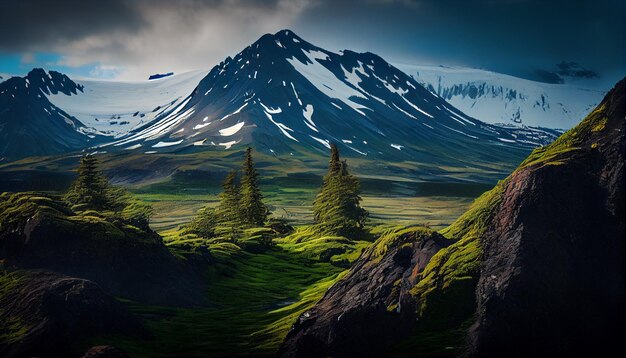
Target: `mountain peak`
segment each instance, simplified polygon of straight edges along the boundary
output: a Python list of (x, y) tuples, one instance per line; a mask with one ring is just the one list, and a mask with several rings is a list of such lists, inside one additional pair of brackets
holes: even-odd
[(82, 85), (78, 84), (72, 80), (66, 75), (56, 71), (50, 71), (46, 72), (43, 68), (34, 68), (22, 79), (27, 81), (28, 85), (31, 89), (39, 89), (46, 94), (58, 94), (59, 92), (69, 96), (78, 94), (78, 91), (82, 92), (84, 88)]
[(275, 38), (284, 39), (288, 39), (292, 40), (294, 39), (299, 40), (303, 40), (296, 34), (292, 30), (286, 29), (284, 29), (277, 32), (273, 35)]

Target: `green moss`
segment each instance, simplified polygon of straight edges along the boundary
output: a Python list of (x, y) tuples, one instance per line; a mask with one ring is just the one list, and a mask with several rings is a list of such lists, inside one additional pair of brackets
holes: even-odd
[(397, 227), (389, 227), (381, 231), (377, 231), (380, 233), (380, 237), (375, 242), (371, 250), (372, 254), (371, 258), (372, 262), (379, 262), (391, 248), (403, 245), (403, 244), (412, 243), (423, 237), (430, 236), (434, 231), (424, 226), (403, 227), (399, 226)]
[(598, 132), (604, 130), (605, 127), (608, 121), (608, 117), (602, 116), (604, 117), (600, 117), (592, 126), (591, 131), (594, 132)]
[(51, 198), (42, 196), (38, 193), (32, 193), (26, 192), (24, 193), (4, 193), (0, 194), (0, 231), (7, 230), (21, 230), (27, 220), (39, 213), (57, 217), (61, 217), (72, 212), (63, 204), (56, 201)]
[[(4, 305), (0, 305), (0, 320), (3, 322), (0, 326), (0, 345), (10, 344), (18, 342), (24, 338), (33, 327), (25, 322), (22, 317), (16, 316), (9, 316), (5, 310)], [(25, 277), (25, 273), (21, 272), (8, 272), (0, 269), (0, 302), (7, 303), (7, 295), (12, 291), (18, 289), (21, 283)]]
[(582, 150), (581, 145), (590, 139), (595, 133), (603, 130), (607, 124), (608, 118), (605, 113), (606, 108), (603, 103), (593, 111), (579, 124), (566, 132), (549, 145), (535, 149), (520, 165), (517, 170), (532, 166), (545, 165), (560, 164), (567, 159), (568, 155), (572, 152)]
[(153, 338), (144, 341), (122, 337), (103, 337), (92, 344), (113, 344), (122, 348), (131, 356), (148, 357), (165, 357), (176, 356), (195, 357), (240, 355), (259, 356), (275, 356), (277, 349), (297, 317), (317, 302), (331, 285), (348, 272), (328, 263), (312, 262), (302, 255), (276, 247), (264, 253), (252, 253), (241, 251), (225, 260), (219, 260), (209, 270), (207, 279), (210, 284), (207, 293), (210, 307), (175, 308), (148, 306), (129, 302), (125, 302), (134, 313), (142, 317)]
[(319, 236), (315, 228), (308, 226), (296, 228), (295, 232), (284, 238), (274, 239), (275, 243), (284, 250), (316, 262), (329, 262), (337, 266), (344, 267), (349, 267), (361, 254), (364, 249), (372, 244), (371, 242), (362, 240), (353, 240), (338, 236)]
[[(429, 353), (446, 356), (445, 348), (441, 346), (441, 338), (454, 348), (461, 344), (462, 336), (453, 332), (465, 332), (464, 325), (471, 321), (476, 305), (475, 290), (479, 275), (482, 252), (482, 241), (488, 224), (502, 200), (506, 188), (510, 180), (510, 177), (499, 182), (494, 188), (476, 199), (467, 212), (457, 219), (453, 224), (441, 231), (444, 236), (456, 241), (433, 256), (421, 274), (420, 281), (410, 290), (417, 303), (417, 313), (420, 319), (416, 329), (416, 335), (409, 340), (411, 344), (418, 346), (426, 341), (437, 342), (438, 346), (427, 344), (435, 349)], [(534, 150), (516, 171), (532, 167), (551, 165), (562, 165), (567, 162), (573, 153), (582, 150), (582, 144), (593, 140), (594, 133), (603, 130), (607, 123), (604, 104), (592, 112), (578, 125), (565, 133), (551, 144)], [(599, 143), (594, 143), (591, 148), (597, 148)], [(459, 353), (453, 350), (452, 354)], [(455, 344), (454, 339), (459, 339)]]

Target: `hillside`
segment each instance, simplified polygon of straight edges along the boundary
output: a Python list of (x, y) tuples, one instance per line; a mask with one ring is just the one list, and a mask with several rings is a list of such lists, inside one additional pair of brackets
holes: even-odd
[[(563, 355), (613, 353), (624, 349), (615, 345), (623, 334), (624, 292), (623, 260), (624, 256), (625, 219), (624, 165), (626, 153), (626, 78), (609, 92), (601, 104), (579, 124), (550, 145), (535, 150), (515, 172), (477, 200), (465, 215), (441, 232), (449, 240), (432, 258), (423, 238), (435, 233), (397, 239), (378, 240), (357, 262), (344, 281), (332, 288), (316, 306), (302, 314), (283, 344), (282, 350), (286, 356), (342, 355), (346, 352), (361, 352), (367, 355), (390, 353), (402, 355), (408, 351), (427, 356), (455, 356), (463, 353), (479, 357), (508, 355), (525, 356), (539, 354)], [(372, 319), (388, 328), (382, 330), (363, 324)], [(361, 301), (347, 306), (339, 303), (345, 296)], [(374, 292), (368, 289), (375, 281), (384, 284)]]

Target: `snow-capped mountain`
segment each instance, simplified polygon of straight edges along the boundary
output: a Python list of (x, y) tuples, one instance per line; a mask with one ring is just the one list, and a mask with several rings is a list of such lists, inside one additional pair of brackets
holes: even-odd
[(7, 159), (15, 159), (29, 156), (55, 154), (84, 148), (102, 142), (86, 126), (74, 117), (48, 101), (47, 96), (52, 94), (75, 95), (82, 92), (83, 87), (77, 84), (63, 74), (53, 71), (47, 73), (41, 69), (34, 69), (24, 77), (12, 77), (0, 83), (0, 161)]
[(121, 149), (146, 153), (161, 151), (220, 150), (251, 144), (258, 150), (279, 155), (304, 150), (325, 153), (331, 142), (342, 145), (344, 154), (362, 157), (457, 165), (468, 163), (500, 161), (527, 153), (532, 147), (547, 143), (556, 137), (554, 131), (489, 125), (468, 116), (421, 86), (417, 81), (374, 54), (348, 51), (334, 53), (312, 45), (287, 29), (272, 35), (267, 34), (232, 58), (228, 58), (213, 69), (184, 100), (160, 113), (153, 122), (131, 132), (129, 136), (106, 146), (106, 150)]
[(564, 130), (572, 127), (601, 101), (606, 92), (594, 85), (592, 80), (589, 84), (579, 81), (556, 84), (532, 81), (508, 75), (477, 69), (458, 67), (396, 64), (396, 65), (433, 93), (441, 97), (466, 114), (492, 124), (502, 123), (520, 126), (537, 126)]
[(208, 71), (195, 71), (147, 81), (127, 82), (111, 81), (85, 80), (81, 79), (76, 81), (82, 86), (82, 91), (68, 94), (61, 92), (47, 94), (48, 99), (55, 105), (81, 121), (85, 126), (104, 136), (120, 137), (127, 134), (134, 129), (151, 122), (155, 118), (178, 104), (197, 86), (199, 81), (206, 75)]

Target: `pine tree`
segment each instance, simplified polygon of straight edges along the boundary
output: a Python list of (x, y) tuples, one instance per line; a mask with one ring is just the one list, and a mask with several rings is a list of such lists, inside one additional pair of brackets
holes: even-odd
[(111, 185), (99, 168), (99, 162), (95, 156), (91, 155), (85, 155), (81, 160), (77, 170), (78, 174), (64, 198), (65, 202), (69, 204), (76, 211), (95, 210), (142, 229), (149, 230), (149, 221), (153, 211), (151, 206), (136, 199), (129, 192), (122, 188)]
[(107, 209), (112, 209), (116, 197), (115, 193), (111, 190), (110, 186), (107, 180), (98, 168), (99, 163), (96, 157), (92, 155), (85, 155), (81, 160), (78, 169), (78, 175), (64, 199), (71, 205), (82, 204), (89, 208), (98, 210)]
[(321, 231), (327, 234), (338, 235), (349, 237), (354, 237), (362, 232), (367, 216), (367, 211), (360, 206), (361, 197), (358, 179), (348, 172), (347, 163), (339, 159), (339, 153), (337, 147), (333, 144), (331, 147), (331, 155), (328, 172), (324, 178), (322, 187), (315, 199), (313, 204), (314, 218)]
[(241, 181), (241, 199), (240, 203), (241, 213), (241, 220), (244, 225), (254, 227), (263, 226), (267, 218), (269, 211), (267, 207), (263, 202), (263, 197), (259, 187), (258, 178), (259, 176), (254, 166), (254, 163), (252, 157), (252, 150), (249, 146), (246, 150), (243, 168), (243, 175)]
[(236, 181), (237, 172), (231, 171), (226, 177), (223, 183), (223, 191), (220, 195), (220, 202), (215, 210), (215, 214), (217, 225), (214, 233), (219, 236), (226, 236), (232, 239), (238, 238), (240, 236), (241, 218), (240, 201), (241, 199), (240, 188)]

